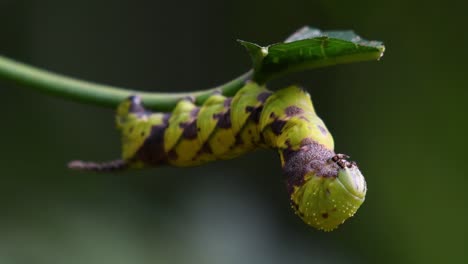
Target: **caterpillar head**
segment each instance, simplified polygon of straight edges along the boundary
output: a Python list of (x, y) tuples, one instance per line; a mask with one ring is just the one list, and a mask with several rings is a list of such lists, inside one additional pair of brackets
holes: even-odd
[(297, 214), (301, 217), (304, 222), (320, 230), (330, 231), (336, 228), (347, 219), (355, 214), (357, 210), (364, 201), (367, 189), (365, 180), (359, 169), (355, 163), (347, 161), (348, 156), (341, 154), (336, 154), (317, 143), (313, 143), (302, 147), (297, 151), (292, 151), (283, 153), (285, 163), (283, 168), (285, 175), (292, 206)]

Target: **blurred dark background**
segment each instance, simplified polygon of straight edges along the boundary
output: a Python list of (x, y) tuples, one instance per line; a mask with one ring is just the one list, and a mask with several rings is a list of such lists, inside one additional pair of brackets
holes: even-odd
[(353, 29), (363, 37), (384, 41), (388, 50), (381, 61), (339, 66), (292, 75), (272, 83), (273, 87), (298, 82), (309, 89), (318, 112), (334, 135), (337, 151), (349, 154), (357, 161), (366, 177), (369, 189), (366, 201), (356, 215), (334, 232), (324, 233), (308, 227), (290, 209), (276, 152), (263, 150), (229, 161), (221, 161), (195, 168), (161, 168), (117, 174), (88, 174), (69, 171), (64, 165), (71, 159), (105, 160), (120, 156), (119, 136), (114, 128), (113, 110), (83, 105), (44, 95), (0, 80), (2, 122), (0, 132), (0, 263), (136, 263), (467, 263), (468, 230), (466, 152), (468, 82), (467, 61), (466, 5), (452, 1), (245, 1), (114, 1), (0, 0), (0, 54), (64, 74), (94, 81), (145, 90), (173, 92), (203, 89), (225, 82), (250, 68), (250, 59), (235, 39), (239, 38), (266, 45), (282, 40), (299, 27), (309, 25), (325, 29)]

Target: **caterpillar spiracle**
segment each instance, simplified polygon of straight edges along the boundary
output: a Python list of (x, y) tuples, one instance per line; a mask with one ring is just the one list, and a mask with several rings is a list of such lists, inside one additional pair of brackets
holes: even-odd
[(146, 110), (138, 96), (131, 96), (117, 107), (116, 124), (122, 135), (122, 159), (105, 163), (74, 161), (69, 164), (70, 168), (82, 170), (99, 171), (107, 171), (165, 165), (182, 166), (194, 166), (218, 159), (230, 159), (260, 147), (276, 149), (279, 153), (287, 189), (292, 207), (304, 222), (318, 229), (328, 231), (334, 229), (348, 218), (353, 216), (364, 200), (367, 189), (365, 180), (355, 162), (347, 161), (348, 156), (334, 153), (334, 141), (322, 120), (316, 114), (309, 94), (295, 85), (273, 92), (253, 82), (248, 83), (231, 98), (215, 93), (200, 106), (195, 105), (193, 99), (189, 98), (179, 101), (172, 113), (153, 113)]

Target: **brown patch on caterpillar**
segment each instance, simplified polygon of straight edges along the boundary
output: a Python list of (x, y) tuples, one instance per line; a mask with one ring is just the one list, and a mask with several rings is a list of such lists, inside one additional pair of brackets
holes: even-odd
[(327, 129), (326, 129), (322, 126), (321, 125), (317, 125), (318, 128), (322, 134), (322, 135), (326, 136), (328, 133)]
[(273, 119), (277, 117), (275, 113), (273, 112), (271, 112), (269, 117)]
[(323, 213), (321, 216), (323, 216), (321, 217), (325, 219), (328, 218), (329, 214), (328, 216), (328, 213)]
[(249, 115), (250, 120), (251, 120), (257, 124), (259, 123), (261, 113), (263, 109), (263, 106), (256, 107), (248, 106), (245, 109), (246, 113), (250, 113), (250, 117)]
[(244, 144), (244, 142), (242, 138), (241, 137), (240, 133), (239, 132), (235, 137), (235, 141), (234, 145), (240, 145)]
[(179, 124), (179, 127), (183, 129), (184, 129), (182, 135), (184, 138), (189, 139), (196, 139), (197, 137), (198, 130), (197, 129), (197, 124), (196, 119), (190, 122), (183, 122)]
[(272, 122), (270, 126), (271, 126), (272, 132), (277, 135), (280, 135), (284, 126), (286, 125), (287, 121), (282, 120), (278, 119), (276, 119), (276, 120)]
[(303, 109), (293, 105), (294, 106), (288, 106), (285, 110), (285, 114), (289, 117), (296, 116), (304, 113), (304, 111)]
[(208, 143), (204, 143), (201, 149), (200, 148), (200, 153), (203, 153), (212, 154), (213, 152), (209, 144)]
[(200, 110), (200, 108), (198, 107), (195, 108), (190, 111), (190, 117), (194, 118), (197, 117), (198, 114)]
[(265, 142), (265, 138), (263, 133), (260, 133), (260, 142)]
[(257, 100), (262, 103), (264, 103), (272, 94), (272, 92), (263, 92), (261, 93), (257, 96)]
[(229, 108), (232, 102), (232, 99), (234, 98), (228, 98), (224, 101), (223, 105), (225, 105), (223, 106), (227, 108), (228, 106)]
[(336, 164), (343, 169), (347, 168), (351, 168), (355, 167), (358, 168), (356, 162), (352, 161), (351, 162), (346, 159), (350, 158), (351, 157), (345, 154), (339, 154), (341, 153), (337, 154), (330, 159), (330, 161), (335, 162), (335, 164)]
[(207, 142), (205, 142), (192, 160), (196, 160), (198, 156), (199, 156), (203, 154), (213, 154), (213, 152), (210, 146)]
[(173, 149), (171, 149), (168, 153), (168, 155), (167, 155), (170, 160), (176, 160), (178, 159), (178, 155), (176, 151)]
[(223, 113), (221, 113), (213, 114), (213, 118), (218, 120), (217, 124), (216, 125), (217, 127), (227, 129), (231, 128), (232, 124), (231, 125), (230, 109), (228, 109), (227, 112)]
[(310, 144), (314, 143), (314, 141), (310, 138), (305, 138), (301, 140), (300, 145), (301, 146), (309, 145)]
[(167, 125), (169, 122), (170, 117), (171, 119), (171, 114), (167, 113), (165, 113), (162, 120), (163, 120), (163, 123)]
[(137, 152), (135, 158), (147, 164), (152, 165), (158, 165), (167, 162), (167, 156), (164, 149), (164, 133), (168, 126), (169, 114), (163, 118), (163, 123), (159, 125), (152, 126), (150, 134), (143, 144)]
[(286, 180), (287, 190), (290, 195), (293, 191), (295, 186), (301, 186), (304, 182), (304, 176), (308, 173), (312, 171), (319, 177), (337, 177), (339, 167), (334, 163), (329, 162), (330, 159), (335, 156), (334, 152), (315, 142), (312, 142), (311, 144), (303, 146), (297, 151), (290, 149), (285, 149), (282, 151), (284, 160), (283, 173)]
[(128, 112), (140, 115), (142, 115), (146, 114), (146, 110), (144, 108), (141, 103), (141, 98), (138, 96), (136, 96), (134, 95), (127, 98), (131, 101)]

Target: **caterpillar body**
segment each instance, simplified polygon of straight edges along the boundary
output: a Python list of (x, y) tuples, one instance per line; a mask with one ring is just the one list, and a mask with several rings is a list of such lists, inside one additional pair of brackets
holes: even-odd
[(292, 207), (304, 222), (316, 228), (327, 231), (334, 229), (355, 213), (364, 200), (367, 189), (365, 181), (356, 163), (347, 161), (348, 156), (334, 153), (334, 141), (322, 120), (316, 114), (309, 94), (297, 86), (292, 86), (273, 92), (253, 82), (249, 82), (230, 99), (216, 92), (200, 106), (195, 105), (193, 98), (186, 98), (178, 103), (172, 113), (153, 113), (146, 110), (137, 96), (131, 96), (119, 105), (116, 116), (116, 124), (122, 135), (122, 159), (105, 163), (75, 161), (70, 163), (69, 167), (82, 170), (105, 171), (166, 165), (181, 166), (194, 166), (218, 159), (230, 159), (260, 147), (276, 149), (279, 153), (287, 189)]

